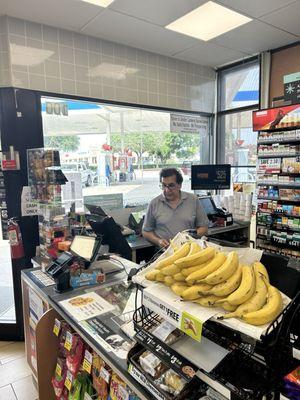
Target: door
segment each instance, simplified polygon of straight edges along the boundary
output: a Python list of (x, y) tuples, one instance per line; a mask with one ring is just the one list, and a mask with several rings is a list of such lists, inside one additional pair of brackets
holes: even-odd
[[(0, 171), (0, 202), (2, 227), (0, 237), (0, 340), (23, 340), (23, 327), (22, 298), (21, 285), (21, 269), (32, 268), (31, 259), (35, 254), (36, 247), (38, 243), (38, 224), (37, 217), (21, 217), (21, 195), (23, 186), (27, 186), (27, 149), (43, 147), (42, 125), (39, 94), (30, 90), (3, 88), (0, 91), (0, 117), (1, 147), (3, 151), (9, 151), (11, 145), (19, 154), (21, 169), (16, 171)], [(25, 257), (11, 261), (10, 248), (7, 240), (7, 218), (18, 217), (23, 240)]]

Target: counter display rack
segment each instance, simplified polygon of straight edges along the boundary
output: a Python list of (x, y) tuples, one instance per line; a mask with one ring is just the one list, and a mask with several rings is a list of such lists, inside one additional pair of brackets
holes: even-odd
[[(300, 258), (300, 226), (297, 221), (300, 216), (300, 129), (292, 130), (288, 128), (280, 131), (272, 130), (267, 132), (263, 131), (258, 131), (258, 178), (257, 183), (258, 191), (257, 228), (256, 226), (257, 239), (256, 244), (257, 248), (265, 249), (271, 252), (278, 252), (286, 256)], [(270, 218), (264, 218), (264, 213), (269, 214)], [(295, 209), (294, 214), (291, 209)]]
[[(195, 344), (193, 348), (195, 353), (192, 357), (190, 353), (185, 351), (184, 346), (168, 345), (152, 333), (154, 328), (160, 323), (165, 314), (142, 305), (137, 307), (133, 317), (136, 334), (135, 339), (138, 344), (151, 352), (185, 379), (189, 379), (185, 372), (194, 371), (195, 376), (228, 399), (243, 400), (258, 400), (274, 398), (274, 394), (279, 394), (280, 387), (283, 377), (297, 366), (299, 350), (299, 336), (300, 294), (296, 285), (299, 289), (299, 276), (295, 270), (286, 266), (285, 258), (264, 253), (264, 265), (268, 259), (270, 265), (268, 269), (271, 281), (277, 282), (277, 287), (293, 299), (289, 304), (269, 327), (267, 331), (258, 340), (221, 323), (216, 320), (208, 320), (203, 324), (202, 339), (207, 346), (208, 341), (213, 345), (226, 350), (226, 354), (210, 370), (201, 365), (205, 359), (206, 354), (197, 353)], [(276, 265), (276, 269), (286, 268), (285, 275), (280, 287), (278, 283), (279, 278), (278, 271), (272, 276), (272, 267)], [(143, 286), (138, 285), (137, 298), (143, 298)], [(290, 285), (290, 281), (294, 282), (296, 286)], [(200, 349), (201, 343), (196, 342)], [(191, 341), (196, 341), (187, 337)]]

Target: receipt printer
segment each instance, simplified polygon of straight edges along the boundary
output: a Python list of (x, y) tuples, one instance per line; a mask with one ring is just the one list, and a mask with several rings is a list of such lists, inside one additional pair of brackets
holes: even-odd
[(233, 218), (232, 214), (226, 211), (225, 209), (217, 207), (214, 202), (211, 196), (204, 196), (199, 198), (199, 200), (203, 208), (206, 213), (209, 220), (212, 226), (225, 226), (232, 225), (233, 223)]

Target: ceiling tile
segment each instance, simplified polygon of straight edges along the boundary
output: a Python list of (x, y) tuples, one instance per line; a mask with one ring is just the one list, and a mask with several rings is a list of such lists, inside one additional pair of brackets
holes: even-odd
[(216, 2), (220, 3), (226, 6), (235, 10), (256, 18), (269, 13), (273, 11), (299, 0), (242, 0), (217, 0)]
[(217, 67), (249, 56), (249, 55), (242, 52), (237, 51), (226, 48), (207, 42), (199, 44), (192, 48), (184, 51), (176, 55), (176, 57), (185, 61), (213, 67)]
[(43, 5), (40, 0), (22, 0), (22, 7), (20, 7), (20, 0), (0, 0), (0, 15), (8, 15), (36, 22), (72, 30), (78, 30), (94, 17), (105, 10), (104, 8), (81, 1), (75, 0), (59, 0), (43, 1)]
[(184, 15), (208, 1), (209, 0), (148, 0), (144, 1), (140, 0), (115, 0), (109, 8), (122, 13), (162, 26), (164, 26)]
[(92, 35), (145, 50), (165, 55), (172, 55), (187, 48), (191, 47), (200, 42), (196, 39), (170, 31), (166, 29), (135, 18), (118, 13), (108, 9), (99, 16), (84, 28), (83, 32), (87, 34)]
[(292, 43), (298, 40), (296, 36), (290, 34), (259, 21), (251, 21), (251, 22), (224, 34), (213, 40), (210, 42), (239, 51), (243, 51), (250, 54), (255, 54), (259, 52), (272, 49)]
[(300, 11), (300, 1), (298, 1), (295, 3), (278, 11), (276, 11), (261, 18), (261, 20), (287, 31), (293, 34), (300, 36), (300, 25), (299, 21)]

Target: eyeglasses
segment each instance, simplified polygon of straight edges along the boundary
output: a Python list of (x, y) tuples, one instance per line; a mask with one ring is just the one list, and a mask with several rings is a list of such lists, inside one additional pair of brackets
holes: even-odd
[(175, 190), (177, 188), (177, 184), (173, 183), (167, 184), (162, 183), (159, 185), (162, 190), (168, 189), (171, 190)]

